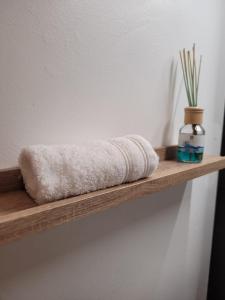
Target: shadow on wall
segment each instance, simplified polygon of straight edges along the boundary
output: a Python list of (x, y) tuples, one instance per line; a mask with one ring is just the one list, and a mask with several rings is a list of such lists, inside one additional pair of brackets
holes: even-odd
[[(142, 289), (142, 294), (147, 294), (157, 286), (161, 290), (171, 272), (177, 272), (176, 265), (171, 262), (171, 257), (177, 261), (184, 262), (185, 249), (188, 236), (191, 185), (183, 185), (140, 199), (77, 221), (59, 226), (55, 228), (0, 247), (0, 291), (6, 295), (5, 299), (13, 298), (17, 292), (17, 299), (22, 299), (22, 285), (30, 281), (30, 276), (38, 276), (34, 278), (47, 278), (50, 285), (57, 282), (54, 293), (61, 288), (66, 289), (67, 285), (71, 290), (71, 278), (75, 279), (72, 286), (85, 299), (86, 289), (82, 280), (89, 281), (95, 295), (93, 299), (103, 299), (104, 291), (94, 290), (105, 284), (106, 294), (111, 289), (115, 289), (118, 297), (129, 291), (139, 293), (138, 287)], [(177, 240), (181, 235), (183, 243), (180, 248), (176, 250), (176, 257), (174, 257), (174, 248), (177, 244)], [(151, 278), (147, 275), (150, 269), (157, 270)], [(43, 297), (43, 285), (40, 285), (40, 294), (36, 297)], [(69, 282), (62, 281), (58, 269)], [(137, 267), (144, 271), (136, 277)], [(130, 289), (126, 288), (126, 281), (129, 276)], [(12, 293), (11, 287), (14, 281), (17, 285)], [(123, 286), (118, 286), (117, 280), (123, 282)], [(37, 290), (37, 282), (33, 283), (35, 292)], [(110, 282), (106, 282), (109, 275), (112, 277)], [(134, 285), (139, 281), (139, 287)], [(132, 281), (135, 282), (132, 288)]]
[(166, 123), (164, 128), (163, 139), (163, 144), (165, 145), (169, 145), (173, 144), (173, 139), (174, 129), (175, 119), (177, 111), (178, 104), (180, 100), (182, 85), (182, 80), (178, 81), (177, 75), (178, 71), (178, 61), (172, 60), (170, 67), (170, 72), (169, 76), (168, 89), (167, 110), (167, 118)]

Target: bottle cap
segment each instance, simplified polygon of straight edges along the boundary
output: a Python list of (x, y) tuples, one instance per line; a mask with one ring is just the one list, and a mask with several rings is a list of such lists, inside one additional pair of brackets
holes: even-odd
[(184, 123), (187, 124), (202, 124), (203, 120), (203, 115), (204, 109), (203, 109), (199, 107), (187, 107), (183, 110), (185, 110)]

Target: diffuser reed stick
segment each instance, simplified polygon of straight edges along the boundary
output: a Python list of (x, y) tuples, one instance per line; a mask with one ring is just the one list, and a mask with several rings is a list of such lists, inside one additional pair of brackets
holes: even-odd
[(196, 107), (198, 104), (198, 99), (199, 83), (201, 68), (202, 60), (202, 56), (200, 56), (200, 60), (198, 65), (197, 66), (196, 57), (195, 44), (194, 44), (191, 51), (189, 50), (184, 49), (180, 51), (180, 57), (183, 75), (185, 87), (189, 105), (191, 107)]

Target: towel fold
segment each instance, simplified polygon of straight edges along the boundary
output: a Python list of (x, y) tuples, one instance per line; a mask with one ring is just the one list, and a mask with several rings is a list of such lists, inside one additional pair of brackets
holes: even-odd
[(98, 190), (147, 177), (151, 175), (158, 165), (158, 157), (151, 145), (147, 140), (137, 134), (106, 140), (100, 140), (82, 145), (54, 145), (50, 146), (40, 145), (36, 145), (25, 147), (21, 152), (19, 159), (19, 164), (24, 181), (26, 190), (35, 201), (40, 204)]

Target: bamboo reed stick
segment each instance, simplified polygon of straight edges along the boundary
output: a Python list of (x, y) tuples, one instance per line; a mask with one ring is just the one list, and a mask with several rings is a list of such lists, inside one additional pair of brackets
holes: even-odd
[(179, 51), (182, 70), (185, 87), (189, 106), (197, 106), (198, 104), (198, 99), (199, 83), (201, 70), (202, 60), (202, 56), (200, 56), (200, 59), (199, 66), (197, 66), (196, 57), (196, 49), (195, 44), (193, 44), (192, 51), (184, 49), (180, 51)]

